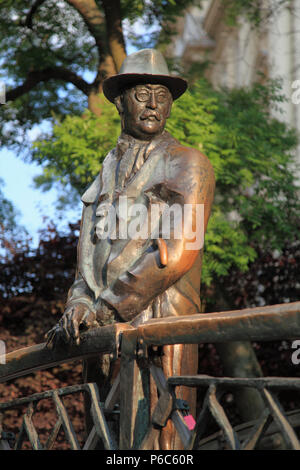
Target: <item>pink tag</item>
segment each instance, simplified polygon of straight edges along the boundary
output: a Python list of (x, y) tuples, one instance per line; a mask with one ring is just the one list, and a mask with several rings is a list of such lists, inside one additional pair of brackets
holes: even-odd
[(183, 417), (184, 419), (189, 429), (189, 430), (193, 430), (196, 424), (196, 423), (192, 415), (188, 414), (190, 415), (184, 416)]

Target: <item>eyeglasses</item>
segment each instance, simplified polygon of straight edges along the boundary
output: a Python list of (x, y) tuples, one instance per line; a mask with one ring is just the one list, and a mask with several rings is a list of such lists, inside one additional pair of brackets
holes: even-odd
[(136, 99), (141, 102), (146, 102), (150, 100), (152, 96), (152, 94), (154, 94), (157, 102), (159, 103), (163, 103), (167, 101), (168, 97), (168, 95), (166, 91), (162, 90), (157, 90), (159, 91), (146, 89), (142, 88), (144, 89), (138, 90), (135, 93), (135, 95)]

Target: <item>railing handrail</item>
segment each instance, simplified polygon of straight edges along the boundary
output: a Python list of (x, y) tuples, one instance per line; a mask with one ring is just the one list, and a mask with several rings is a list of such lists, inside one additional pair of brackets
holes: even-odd
[(100, 353), (109, 353), (116, 354), (119, 345), (120, 333), (131, 327), (128, 323), (121, 324), (117, 323), (85, 332), (81, 335), (81, 341), (79, 345), (62, 345), (54, 349), (47, 348), (45, 343), (38, 344), (33, 346), (26, 347), (6, 354), (6, 359), (5, 364), (0, 364), (0, 383), (32, 373), (34, 371), (46, 369), (60, 364), (97, 355)]
[(190, 316), (170, 317), (149, 320), (148, 322), (138, 326), (137, 331), (138, 339), (143, 341), (144, 344), (149, 345), (184, 344), (215, 343), (235, 341), (270, 341), (282, 339), (293, 339), (300, 338), (300, 301), (295, 302), (279, 304), (268, 306), (203, 314), (195, 314)]
[(295, 302), (263, 307), (249, 308), (247, 309), (186, 316), (153, 319), (135, 328), (126, 323), (119, 323), (91, 330), (83, 333), (80, 345), (72, 345), (51, 350), (46, 348), (44, 343), (14, 351), (6, 355), (6, 363), (0, 366), (0, 383), (35, 371), (52, 367), (60, 363), (64, 363), (97, 355), (101, 353), (117, 353), (121, 332), (124, 336), (128, 334), (136, 336), (136, 341), (148, 345), (187, 344), (214, 343), (236, 341), (269, 341), (283, 339), (291, 339), (300, 338), (300, 302)]

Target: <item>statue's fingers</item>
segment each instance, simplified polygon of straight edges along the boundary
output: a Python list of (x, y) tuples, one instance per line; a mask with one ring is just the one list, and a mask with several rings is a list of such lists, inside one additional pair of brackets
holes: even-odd
[(73, 311), (72, 309), (71, 313), (66, 316), (67, 318), (67, 326), (68, 332), (71, 337), (73, 337), (73, 324), (74, 318)]
[(70, 329), (70, 333), (72, 337), (73, 340), (75, 341), (76, 345), (79, 345), (80, 341), (79, 328), (79, 323), (77, 319), (76, 318), (72, 318), (71, 321)]
[(49, 349), (53, 347), (53, 344), (54, 332), (52, 330), (48, 331), (45, 335), (46, 343), (45, 347)]
[(70, 338), (70, 335), (68, 327), (68, 315), (64, 315), (62, 319), (62, 331), (65, 338), (65, 341), (68, 342)]
[(49, 330), (44, 334), (44, 337), (46, 340), (51, 336), (53, 328)]
[(96, 320), (94, 320), (91, 324), (91, 328), (99, 328), (100, 326), (99, 322)]
[(79, 328), (79, 324), (77, 320), (74, 320), (73, 325), (74, 323), (74, 333), (75, 341), (76, 345), (79, 345), (80, 343), (80, 337)]
[(82, 318), (82, 323), (86, 323), (86, 322), (88, 319), (91, 313), (91, 312), (87, 310), (84, 314)]
[(86, 311), (82, 319), (82, 323), (87, 327), (89, 327), (93, 320), (94, 320), (95, 316), (92, 312), (88, 311)]
[(45, 334), (46, 343), (46, 347), (49, 349), (51, 348), (53, 349), (56, 343), (57, 336), (59, 328), (58, 329), (58, 325), (55, 325), (54, 327)]
[(95, 314), (92, 312), (86, 312), (86, 313), (83, 318), (82, 321), (86, 327), (87, 328), (92, 328), (98, 326), (100, 326), (99, 325), (95, 318)]

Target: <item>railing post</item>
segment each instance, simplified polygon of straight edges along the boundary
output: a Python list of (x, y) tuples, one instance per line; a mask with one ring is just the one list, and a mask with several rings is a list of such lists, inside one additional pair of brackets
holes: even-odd
[(149, 405), (150, 401), (149, 384), (149, 370), (140, 367), (137, 361), (137, 330), (123, 332), (121, 346), (120, 383), (120, 434), (119, 447), (121, 450), (130, 449), (138, 449), (147, 432), (149, 426), (150, 414)]

